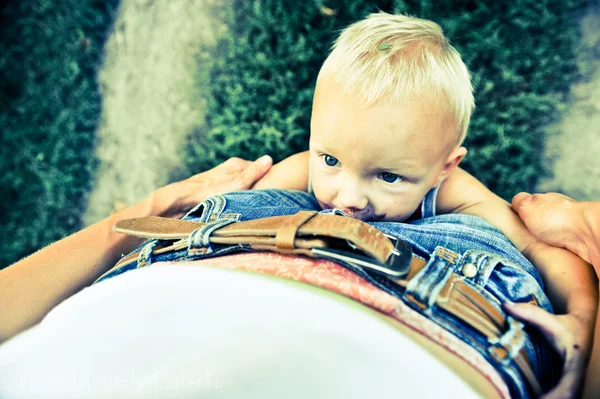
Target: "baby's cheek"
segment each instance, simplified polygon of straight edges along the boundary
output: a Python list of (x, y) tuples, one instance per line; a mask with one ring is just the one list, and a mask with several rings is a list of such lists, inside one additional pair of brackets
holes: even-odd
[(317, 185), (313, 184), (312, 187), (312, 193), (315, 197), (319, 203), (321, 209), (327, 209), (329, 208), (328, 204), (331, 202), (331, 198), (329, 198), (330, 194), (327, 190), (323, 190), (317, 183)]
[(404, 202), (401, 198), (392, 198), (384, 205), (385, 209), (379, 214), (385, 213), (385, 221), (403, 222), (411, 218), (417, 209), (419, 204), (408, 203)]

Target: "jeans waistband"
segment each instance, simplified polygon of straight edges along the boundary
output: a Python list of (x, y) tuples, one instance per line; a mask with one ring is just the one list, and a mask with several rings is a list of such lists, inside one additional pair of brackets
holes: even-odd
[[(468, 326), (449, 316), (435, 305), (445, 283), (452, 278), (460, 278), (488, 298), (491, 303), (499, 309), (502, 301), (536, 302), (544, 309), (552, 311), (549, 301), (543, 292), (537, 271), (511, 244), (501, 233), (483, 220), (467, 215), (444, 215), (422, 220), (411, 224), (380, 222), (370, 223), (385, 233), (408, 241), (416, 254), (429, 262), (405, 289), (378, 275), (367, 273), (342, 262), (338, 262), (383, 290), (401, 299), (415, 309), (438, 323), (478, 350), (504, 375), (514, 397), (527, 397), (528, 393), (522, 378), (512, 365), (510, 359), (502, 364), (503, 359), (495, 358), (489, 348), (503, 346), (502, 342), (491, 343)], [(248, 220), (272, 216), (293, 214), (301, 210), (320, 210), (315, 197), (303, 192), (275, 190), (239, 192), (211, 197), (190, 211), (183, 219), (218, 225), (223, 219)], [(151, 256), (152, 251), (161, 243), (152, 239), (135, 251), (140, 260), (101, 278), (105, 279), (157, 261), (193, 260), (249, 250), (241, 246), (206, 245), (206, 234), (212, 227), (207, 226), (202, 234), (197, 232), (189, 247), (165, 254)], [(522, 345), (529, 357), (534, 371), (544, 388), (548, 388), (554, 380), (556, 370), (547, 366), (554, 360), (551, 349), (546, 342), (536, 331), (525, 328), (526, 335)], [(518, 345), (513, 343), (507, 352), (513, 354)], [(507, 336), (504, 340), (510, 343), (512, 339)]]

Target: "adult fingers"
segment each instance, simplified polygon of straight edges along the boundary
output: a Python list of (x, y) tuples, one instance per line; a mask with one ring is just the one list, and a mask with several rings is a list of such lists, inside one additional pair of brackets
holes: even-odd
[(152, 202), (156, 204), (157, 213), (169, 217), (179, 217), (192, 207), (211, 196), (250, 188), (255, 181), (259, 179), (268, 171), (272, 164), (272, 159), (268, 156), (264, 156), (254, 161), (247, 161), (240, 158), (231, 158), (207, 171), (199, 173), (187, 179), (161, 188), (154, 193)]
[(189, 180), (195, 182), (209, 182), (213, 185), (224, 187), (227, 186), (228, 190), (235, 190), (243, 189), (250, 185), (255, 181), (261, 178), (270, 168), (272, 164), (272, 160), (270, 156), (266, 155), (259, 158), (255, 161), (249, 161), (236, 157), (232, 157), (211, 169), (193, 176)]
[(558, 384), (551, 390), (541, 397), (544, 399), (559, 399), (572, 398), (576, 397), (578, 392), (581, 385), (581, 379), (578, 373), (574, 371), (570, 371), (564, 370), (561, 378)]
[(510, 314), (520, 320), (532, 325), (537, 328), (560, 355), (564, 359), (566, 354), (564, 344), (562, 341), (566, 331), (565, 327), (561, 324), (558, 318), (554, 315), (537, 306), (530, 304), (518, 304), (506, 302), (503, 308)]
[(578, 345), (572, 345), (572, 340), (567, 327), (562, 324), (558, 316), (553, 315), (534, 305), (530, 304), (519, 304), (505, 303), (504, 307), (507, 312), (516, 318), (536, 327), (545, 337), (563, 359), (564, 365), (559, 383), (550, 391), (542, 397), (546, 399), (571, 398), (575, 397), (581, 386), (585, 368), (585, 357), (581, 350), (571, 349), (571, 344), (574, 349)]
[(253, 184), (264, 176), (272, 166), (273, 161), (271, 157), (266, 155), (259, 158), (255, 161), (248, 164), (244, 167), (237, 173), (235, 181), (237, 188), (241, 190), (250, 188)]
[[(557, 385), (550, 391), (544, 395), (544, 399), (572, 398), (577, 397), (582, 385), (586, 369), (587, 357), (581, 350), (566, 348), (565, 360), (561, 377)], [(574, 349), (577, 345), (573, 345)]]
[(241, 172), (254, 162), (249, 161), (236, 157), (232, 157), (223, 162), (214, 169), (221, 169), (226, 172), (234, 173), (237, 172)]

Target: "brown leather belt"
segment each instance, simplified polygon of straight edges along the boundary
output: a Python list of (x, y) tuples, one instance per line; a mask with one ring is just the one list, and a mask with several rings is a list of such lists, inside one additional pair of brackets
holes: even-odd
[[(339, 261), (374, 272), (386, 277), (405, 289), (411, 279), (421, 271), (427, 262), (413, 254), (409, 244), (386, 235), (374, 227), (355, 219), (335, 215), (304, 211), (290, 216), (278, 216), (241, 222), (230, 220), (207, 230), (201, 238), (208, 245), (199, 249), (209, 253), (211, 244), (241, 245), (257, 251), (270, 251), (287, 254), (296, 254)], [(454, 273), (445, 284), (436, 300), (436, 305), (482, 334), (491, 342), (498, 341), (506, 332), (509, 327), (509, 322), (501, 311), (460, 276)], [(184, 220), (154, 217), (120, 220), (114, 227), (114, 231), (149, 239), (165, 240), (151, 250), (154, 255), (190, 248), (190, 240), (196, 239), (191, 234), (212, 225)], [(526, 351), (523, 347), (513, 359), (535, 396), (542, 396), (542, 389), (531, 367)], [(500, 363), (510, 357), (509, 349), (499, 345), (490, 348), (491, 355)], [(102, 277), (133, 262), (139, 257), (135, 253), (122, 259)], [(513, 336), (517, 339), (524, 333), (522, 327)]]

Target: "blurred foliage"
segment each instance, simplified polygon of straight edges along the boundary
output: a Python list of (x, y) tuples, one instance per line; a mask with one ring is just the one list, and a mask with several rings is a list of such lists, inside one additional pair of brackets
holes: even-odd
[(0, 10), (0, 131), (0, 223), (4, 236), (0, 243), (0, 268), (80, 228), (82, 213), (95, 166), (94, 155), (95, 134), (100, 114), (100, 99), (96, 79), (96, 70), (101, 59), (102, 50), (118, 6), (119, 0), (23, 0), (3, 3)]
[(538, 0), (496, 1), (450, 0), (442, 3), (428, 0), (374, 1), (310, 0), (306, 2), (271, 0), (234, 0), (234, 6), (224, 15), (230, 27), (230, 34), (219, 41), (216, 50), (207, 113), (207, 126), (190, 138), (186, 159), (186, 167), (177, 177), (197, 172), (213, 166), (234, 155), (251, 160), (267, 152), (278, 160), (308, 147), (312, 95), (318, 71), (328, 52), (337, 31), (372, 12), (394, 11), (432, 20), (440, 24), (463, 58), (472, 74), (477, 106), (466, 143), (469, 153), (462, 166), (507, 200), (518, 191), (534, 189), (537, 180), (544, 171), (541, 157), (545, 126), (556, 120), (568, 89), (578, 76), (575, 54), (579, 37), (576, 14), (586, 6), (586, 0)]

